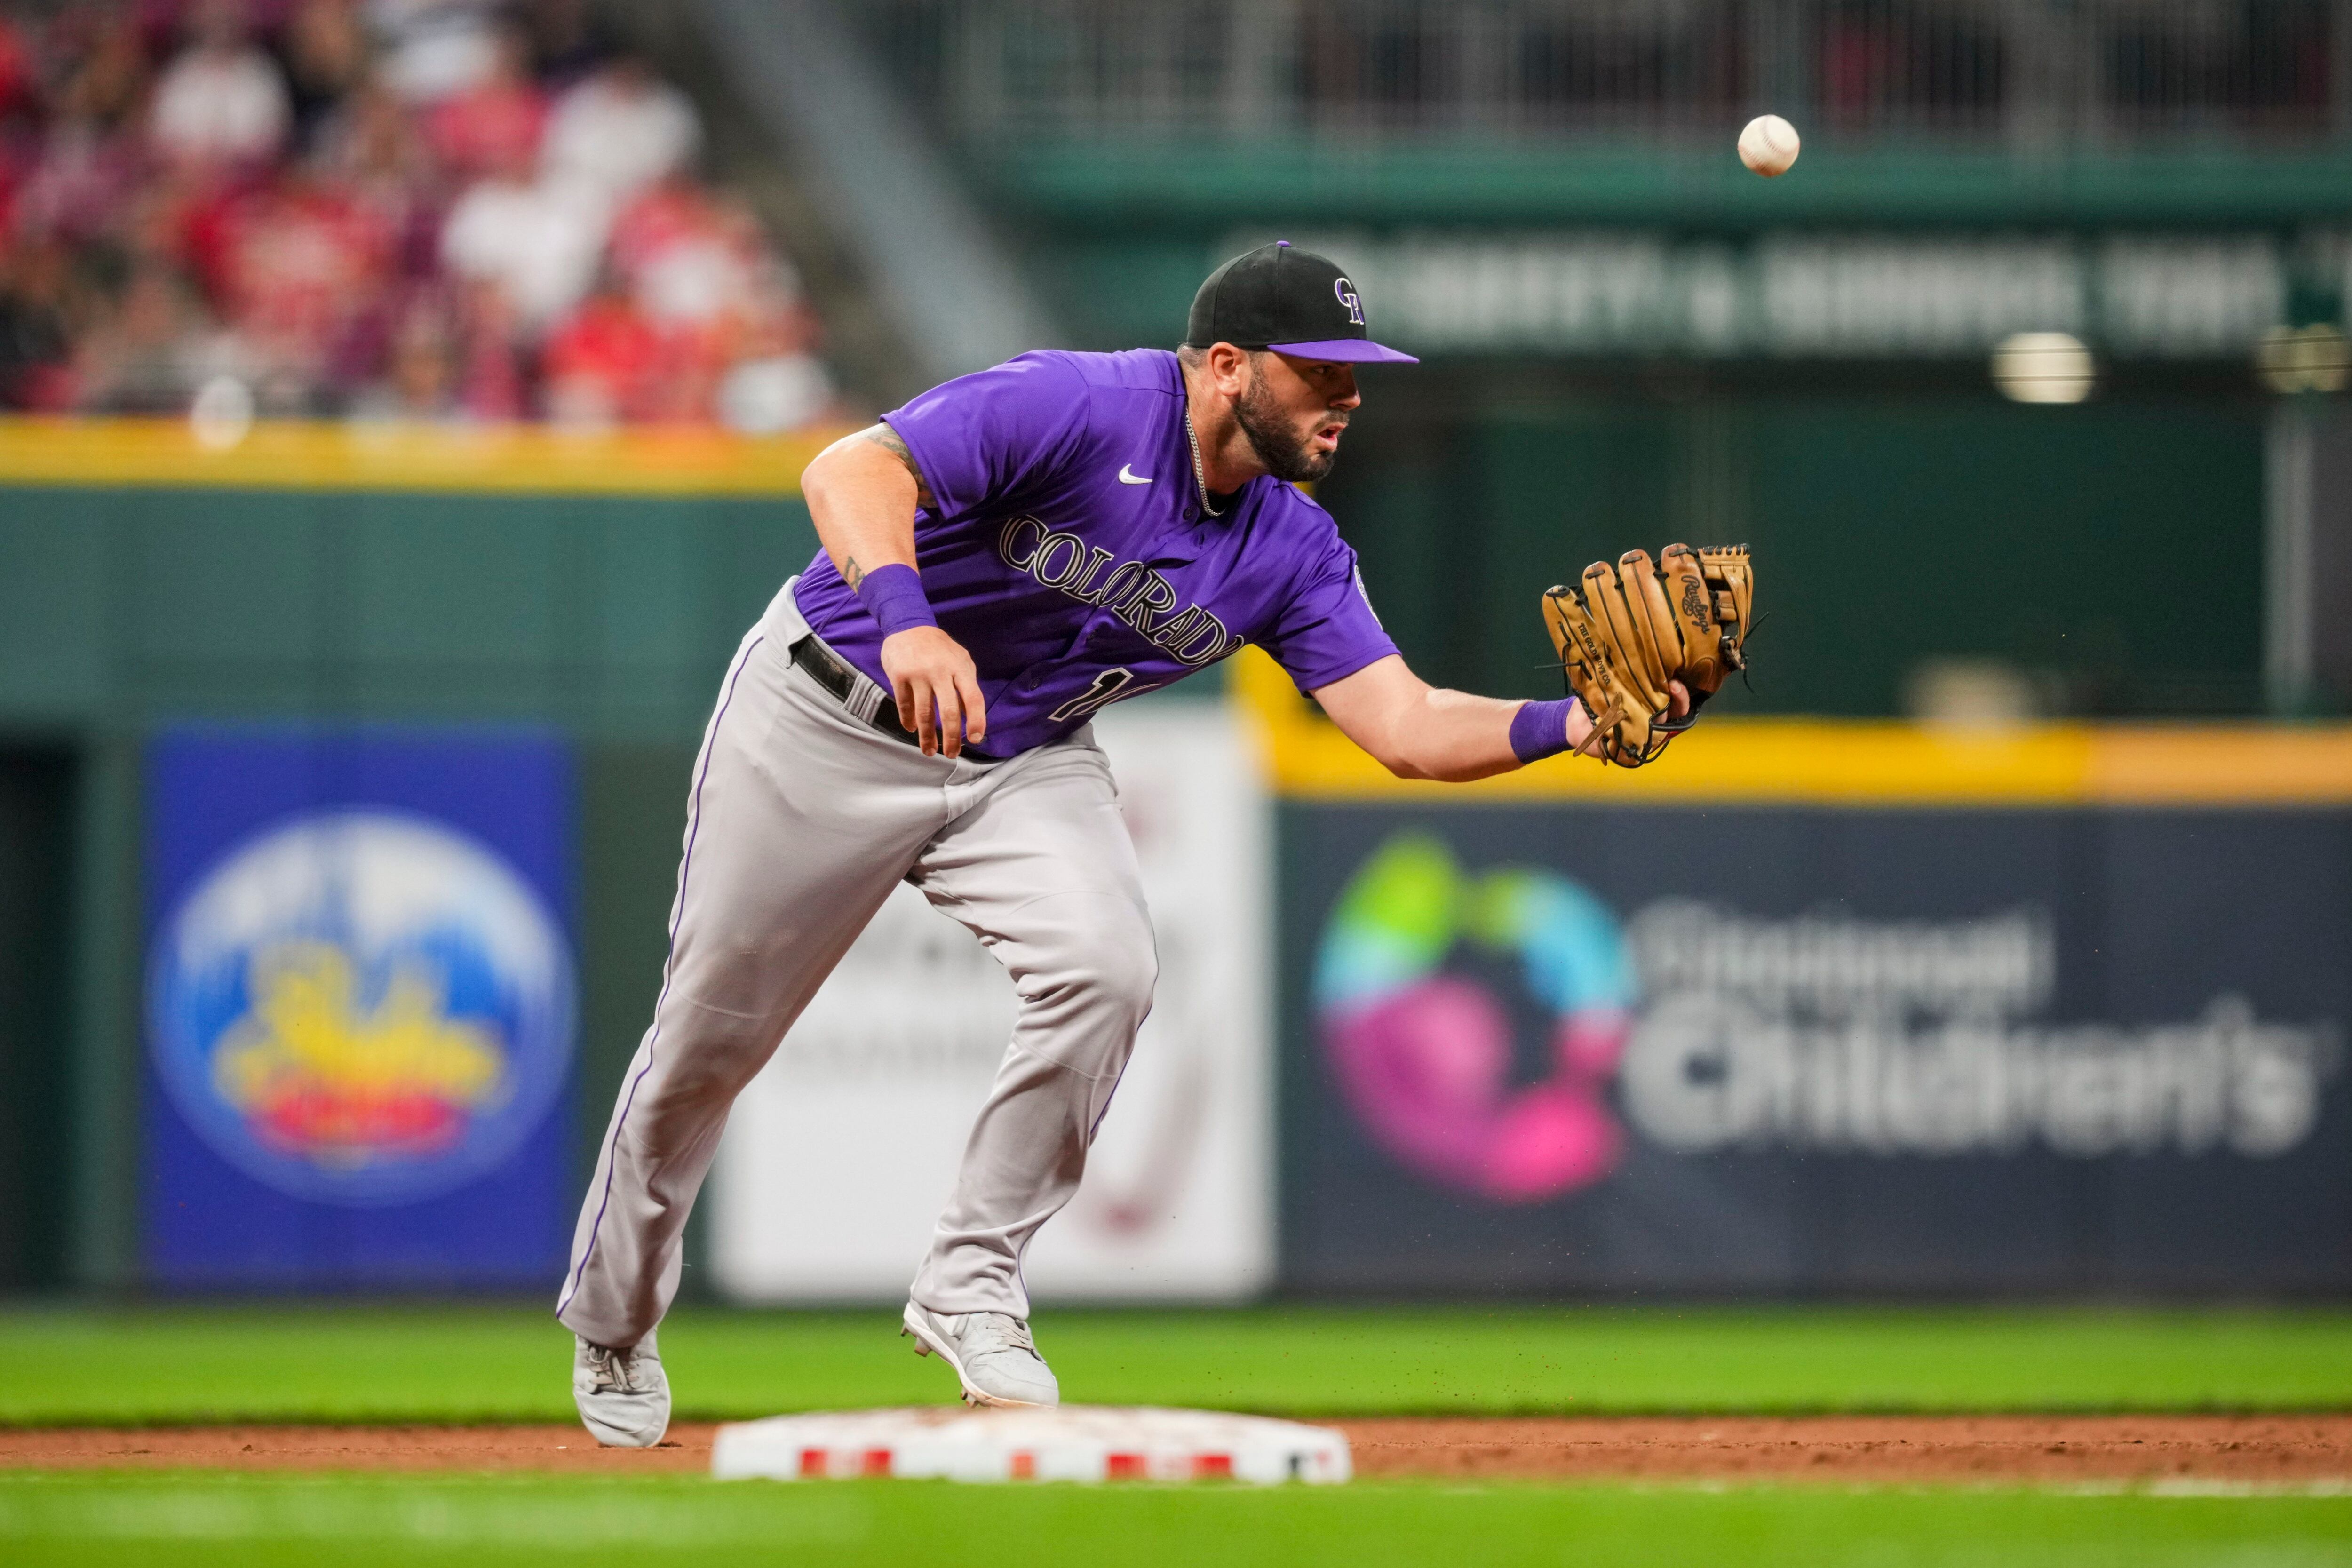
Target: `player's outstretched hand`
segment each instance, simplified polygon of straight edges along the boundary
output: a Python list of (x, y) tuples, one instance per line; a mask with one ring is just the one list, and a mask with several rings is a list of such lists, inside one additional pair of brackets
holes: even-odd
[(914, 626), (891, 634), (881, 645), (881, 663), (891, 682), (902, 727), (918, 737), (924, 753), (956, 757), (967, 743), (980, 742), (986, 734), (986, 716), (973, 661), (963, 647), (937, 626)]

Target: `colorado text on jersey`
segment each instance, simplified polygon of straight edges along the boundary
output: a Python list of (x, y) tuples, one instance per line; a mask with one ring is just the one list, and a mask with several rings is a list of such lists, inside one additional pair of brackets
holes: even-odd
[(1105, 574), (1116, 552), (1101, 547), (1088, 547), (1073, 533), (1049, 531), (1035, 518), (1024, 515), (1008, 520), (999, 533), (998, 552), (1010, 566), (1083, 603), (1108, 606), (1115, 614), (1183, 664), (1198, 667), (1213, 663), (1232, 652), (1239, 641), (1214, 615), (1194, 603), (1176, 612), (1176, 589), (1163, 574), (1138, 561), (1121, 562)]

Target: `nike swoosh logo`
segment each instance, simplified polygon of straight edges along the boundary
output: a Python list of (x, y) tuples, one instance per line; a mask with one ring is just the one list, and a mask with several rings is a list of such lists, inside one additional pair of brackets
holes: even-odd
[(1133, 475), (1130, 465), (1123, 465), (1118, 475), (1119, 482), (1129, 485), (1142, 485), (1153, 482), (1150, 477)]

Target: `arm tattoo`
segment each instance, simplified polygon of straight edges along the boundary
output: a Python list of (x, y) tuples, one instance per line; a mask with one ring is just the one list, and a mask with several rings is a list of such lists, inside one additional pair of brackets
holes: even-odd
[(861, 438), (882, 447), (896, 457), (914, 478), (917, 483), (919, 505), (927, 508), (935, 506), (934, 498), (911, 452), (895, 430), (886, 423), (878, 423), (859, 434)]
[(845, 557), (843, 567), (843, 576), (853, 593), (858, 590), (866, 573), (853, 556)]

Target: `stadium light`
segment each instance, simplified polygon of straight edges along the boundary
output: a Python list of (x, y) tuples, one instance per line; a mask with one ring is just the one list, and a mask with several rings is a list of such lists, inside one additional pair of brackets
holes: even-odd
[(2284, 395), (2309, 392), (2332, 393), (2342, 391), (2352, 380), (2352, 345), (2338, 328), (2326, 322), (2297, 328), (2279, 326), (2265, 333), (2258, 343), (2255, 357), (2258, 376), (2269, 390)]
[(2095, 371), (2091, 353), (2078, 339), (2063, 331), (2021, 332), (2002, 340), (1994, 350), (1990, 369), (1998, 390), (2014, 402), (2040, 404), (2075, 404), (2086, 399), (2095, 384)]

